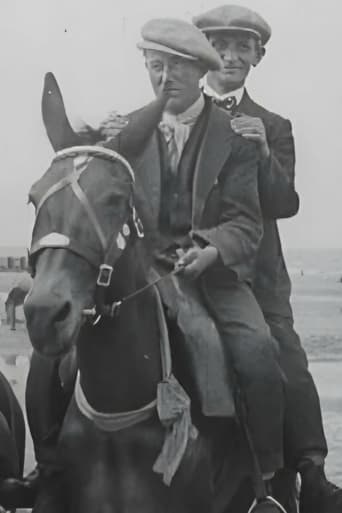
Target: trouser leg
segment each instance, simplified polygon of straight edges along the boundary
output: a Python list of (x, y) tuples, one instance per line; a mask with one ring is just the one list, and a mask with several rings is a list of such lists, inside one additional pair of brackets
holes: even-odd
[(307, 358), (298, 336), (294, 329), (292, 320), (277, 316), (266, 315), (265, 317), (272, 334), (279, 344), (279, 358), (281, 367), (287, 379), (285, 390), (285, 421), (284, 428), (285, 456), (287, 465), (296, 468), (304, 458), (316, 458), (318, 463), (323, 463), (327, 453), (327, 445), (324, 433), (320, 402), (316, 387), (309, 371)]
[(228, 365), (232, 364), (238, 379), (239, 386), (242, 391), (247, 409), (248, 424), (263, 473), (272, 472), (283, 466), (283, 441), (284, 385), (281, 372), (277, 361), (275, 345), (261, 311), (250, 288), (245, 284), (236, 282), (227, 287), (211, 286), (207, 281), (203, 280), (204, 299), (211, 314), (216, 321), (225, 349)]

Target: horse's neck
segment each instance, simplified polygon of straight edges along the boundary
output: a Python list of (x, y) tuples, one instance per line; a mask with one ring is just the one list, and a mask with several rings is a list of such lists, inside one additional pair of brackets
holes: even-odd
[[(84, 328), (79, 341), (78, 349), (82, 388), (89, 402), (95, 409), (105, 412), (125, 411), (140, 408), (155, 399), (157, 383), (161, 380), (161, 363), (159, 327), (154, 294), (150, 288), (148, 290), (123, 304), (118, 315), (114, 320), (104, 319), (97, 326)], [(137, 270), (133, 256), (123, 259), (116, 272), (113, 287), (119, 300), (137, 290), (146, 282), (142, 270)]]

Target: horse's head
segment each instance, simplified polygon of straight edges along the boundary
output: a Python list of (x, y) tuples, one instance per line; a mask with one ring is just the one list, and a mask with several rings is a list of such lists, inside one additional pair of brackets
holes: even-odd
[[(112, 149), (95, 146), (73, 146), (69, 148), (68, 138), (77, 143), (76, 135), (70, 132), (71, 128), (63, 122), (55, 134), (53, 122), (43, 109), (44, 119), (53, 146), (59, 149), (48, 171), (31, 188), (29, 199), (35, 207), (36, 217), (32, 238), (30, 257), (34, 275), (34, 283), (24, 305), (28, 331), (32, 344), (39, 351), (48, 356), (57, 356), (67, 352), (77, 337), (85, 317), (84, 313), (100, 302), (102, 285), (110, 281), (111, 269), (119, 258), (131, 238), (141, 236), (141, 226), (133, 204), (134, 174), (127, 160)], [(133, 141), (132, 153), (136, 152), (139, 139), (130, 123), (129, 132), (122, 134), (121, 142), (127, 156), (130, 152), (129, 140)], [(162, 110), (152, 105), (153, 115), (148, 120), (155, 119), (147, 131), (154, 127)], [(139, 117), (138, 129), (146, 138), (146, 122), (143, 126)], [(69, 134), (61, 129), (62, 124), (68, 127)], [(45, 95), (49, 103), (50, 98)]]
[[(110, 268), (120, 256), (131, 233), (137, 225), (136, 214), (132, 203), (134, 175), (128, 163), (115, 156), (114, 152), (99, 148), (86, 146), (73, 148), (58, 153), (48, 171), (31, 189), (30, 198), (36, 209), (36, 218), (30, 254), (31, 264), (34, 271), (34, 283), (25, 305), (28, 331), (34, 347), (45, 354), (58, 354), (67, 350), (77, 335), (81, 326), (83, 310), (93, 308), (97, 279), (104, 281), (109, 280)], [(98, 272), (103, 268), (100, 278)]]

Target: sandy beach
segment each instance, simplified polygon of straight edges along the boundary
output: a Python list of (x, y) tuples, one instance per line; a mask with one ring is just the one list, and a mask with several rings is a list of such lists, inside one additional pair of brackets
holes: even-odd
[[(302, 275), (298, 269), (292, 274), (293, 286), (293, 305), (296, 328), (301, 336), (303, 344), (308, 354), (311, 371), (314, 377), (321, 399), (325, 429), (329, 447), (329, 455), (327, 461), (327, 472), (329, 477), (342, 487), (342, 349), (342, 286), (336, 273), (310, 273)], [(10, 331), (8, 326), (4, 322), (0, 327), (0, 369), (10, 381), (20, 402), (24, 407), (24, 392), (31, 348), (24, 322), (19, 322), (16, 332)], [(0, 273), (0, 294), (4, 295), (9, 288), (14, 277), (13, 273)], [(32, 445), (29, 433), (27, 433), (26, 470), (30, 470), (34, 464)], [(22, 310), (18, 309), (18, 318), (23, 319)]]
[(329, 448), (329, 454), (327, 460), (327, 475), (342, 487), (342, 284), (340, 280), (340, 272), (332, 270), (323, 272), (309, 271), (302, 276), (300, 272), (292, 273), (293, 294), (292, 301), (296, 327), (309, 358), (309, 365), (317, 386), (321, 401), (324, 425)]

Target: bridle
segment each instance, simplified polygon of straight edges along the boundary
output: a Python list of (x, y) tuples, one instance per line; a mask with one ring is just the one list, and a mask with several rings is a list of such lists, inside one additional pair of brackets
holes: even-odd
[[(144, 237), (144, 228), (133, 203), (135, 176), (132, 168), (127, 160), (115, 151), (99, 146), (74, 146), (57, 152), (52, 163), (65, 158), (74, 158), (74, 167), (71, 173), (60, 180), (49, 188), (41, 198), (36, 208), (35, 227), (42, 207), (51, 196), (66, 187), (70, 187), (82, 205), (89, 219), (100, 242), (103, 257), (100, 266), (94, 259), (87, 256), (80, 250), (78, 245), (71, 244), (70, 238), (62, 234), (52, 233), (41, 238), (33, 244), (29, 253), (30, 261), (34, 261), (34, 256), (43, 249), (50, 248), (65, 248), (81, 257), (93, 266), (99, 269), (96, 282), (95, 303), (93, 308), (83, 310), (83, 315), (89, 319), (95, 326), (103, 316), (112, 318), (118, 314), (121, 304), (139, 295), (163, 279), (179, 272), (178, 268), (146, 285), (134, 292), (118, 300), (108, 304), (106, 302), (106, 292), (110, 284), (114, 269), (112, 262), (117, 260), (124, 250), (132, 234), (129, 223), (133, 226), (136, 237), (140, 239)], [(129, 204), (130, 214), (121, 227), (118, 234), (114, 234), (107, 240), (96, 214), (88, 198), (79, 183), (82, 174), (87, 168), (90, 160), (95, 157), (104, 159), (114, 162), (120, 162), (130, 179), (131, 192), (129, 198)]]
[[(74, 166), (72, 172), (51, 186), (41, 198), (36, 208), (35, 226), (41, 210), (48, 199), (56, 193), (66, 187), (70, 187), (84, 209), (101, 245), (102, 261), (100, 265), (91, 257), (80, 250), (78, 244), (72, 244), (68, 237), (61, 234), (49, 234), (36, 241), (32, 246), (30, 252), (30, 260), (39, 251), (45, 248), (64, 248), (76, 253), (93, 266), (97, 266), (99, 270), (96, 282), (95, 305), (92, 309), (84, 310), (83, 314), (88, 317), (96, 318), (96, 323), (102, 315), (115, 316), (115, 308), (114, 303), (110, 305), (105, 304), (105, 294), (110, 284), (114, 268), (112, 264), (123, 252), (132, 233), (128, 223), (131, 220), (135, 233), (138, 238), (144, 238), (143, 226), (133, 203), (135, 178), (133, 170), (128, 161), (115, 151), (99, 146), (74, 146), (57, 152), (52, 163), (70, 157), (74, 159)], [(86, 194), (80, 186), (79, 181), (83, 173), (87, 168), (90, 160), (95, 157), (104, 159), (114, 162), (120, 162), (130, 179), (129, 183), (131, 188), (129, 199), (130, 214), (120, 230), (107, 239), (93, 207)]]

